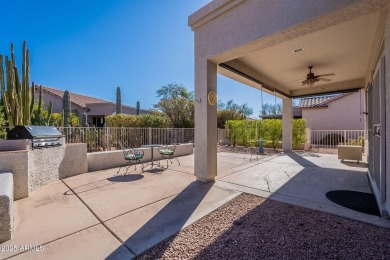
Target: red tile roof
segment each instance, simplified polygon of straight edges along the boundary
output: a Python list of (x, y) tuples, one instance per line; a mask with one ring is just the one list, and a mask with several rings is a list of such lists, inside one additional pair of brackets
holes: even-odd
[[(79, 94), (71, 92), (70, 91), (71, 102), (78, 105), (82, 107), (87, 107), (87, 104), (92, 103), (114, 103), (109, 101), (84, 95)], [(61, 98), (63, 97), (65, 91), (53, 88), (42, 86), (42, 90), (50, 93)]]
[(327, 96), (315, 97), (305, 98), (301, 98), (299, 102), (299, 107), (302, 108), (310, 108), (323, 107), (327, 107), (327, 104), (342, 97), (349, 94), (342, 94), (340, 95)]

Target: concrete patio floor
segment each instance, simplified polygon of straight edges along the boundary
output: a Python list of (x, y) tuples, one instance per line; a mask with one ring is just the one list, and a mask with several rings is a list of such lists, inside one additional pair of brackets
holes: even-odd
[[(118, 168), (83, 174), (59, 181), (34, 191), (30, 197), (15, 202), (15, 224), (16, 228), (14, 238), (0, 246), (17, 246), (15, 251), (0, 252), (0, 259), (8, 258), (17, 259), (78, 259), (82, 258), (99, 259), (105, 258), (114, 259), (129, 259), (172, 235), (244, 192), (305, 207), (386, 227), (390, 227), (389, 220), (347, 209), (337, 205), (326, 199), (325, 195), (327, 191), (341, 189), (370, 192), (365, 163), (340, 163), (336, 155), (305, 153), (285, 153), (266, 156), (258, 156), (259, 160), (249, 160), (249, 155), (228, 153), (218, 153), (218, 172), (217, 181), (212, 183), (201, 183), (196, 181), (193, 173), (194, 155), (180, 157), (180, 167), (175, 160), (168, 170), (153, 173), (146, 171), (142, 174), (131, 169), (128, 176), (115, 176)], [(19, 245), (44, 245), (44, 251), (21, 251)]]

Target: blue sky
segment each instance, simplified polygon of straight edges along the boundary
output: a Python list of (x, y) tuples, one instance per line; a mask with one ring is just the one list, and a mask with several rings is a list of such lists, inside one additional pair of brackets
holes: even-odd
[[(114, 101), (117, 86), (121, 86), (123, 103), (134, 106), (139, 99), (142, 108), (151, 108), (158, 100), (155, 94), (158, 87), (174, 82), (183, 84), (190, 90), (194, 90), (194, 72), (193, 33), (187, 23), (188, 16), (209, 2), (209, 0), (193, 0), (189, 1), (177, 0), (144, 0), (140, 1), (130, 0), (64, 0), (60, 1), (44, 0), (15, 0), (1, 2), (0, 53), (9, 56), (9, 44), (14, 43), (17, 60), (21, 61), (21, 46), (25, 39), (31, 54), (31, 80), (38, 84)], [(219, 75), (218, 80), (218, 98), (225, 102), (231, 98), (238, 104), (246, 103), (254, 109), (254, 117), (260, 113), (260, 91), (259, 91)], [(273, 103), (273, 97), (264, 93), (264, 103), (268, 102)]]

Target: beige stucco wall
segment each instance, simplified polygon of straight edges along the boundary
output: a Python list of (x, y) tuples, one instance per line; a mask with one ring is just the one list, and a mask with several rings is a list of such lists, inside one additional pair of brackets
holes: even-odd
[[(115, 151), (108, 151), (104, 152), (88, 153), (88, 172), (96, 171), (106, 169), (113, 168), (121, 166), (125, 164), (124, 156), (122, 150)], [(188, 155), (193, 153), (193, 143), (183, 144), (177, 145), (175, 152), (175, 156), (181, 156)], [(141, 162), (143, 163), (151, 161), (151, 148), (136, 148), (144, 151), (144, 156)], [(153, 155), (154, 160), (158, 160), (162, 158), (159, 153), (158, 148), (154, 148)]]
[[(302, 116), (306, 121), (307, 127), (313, 130), (364, 130), (364, 115), (360, 115), (360, 106), (362, 106), (362, 112), (364, 112), (364, 93), (355, 92), (345, 95), (345, 96), (334, 101), (329, 103), (327, 108), (302, 109)], [(361, 102), (359, 101), (361, 98)]]
[(14, 199), (16, 200), (28, 197), (29, 195), (29, 189), (28, 166), (28, 150), (21, 150), (17, 151), (0, 151), (0, 173), (9, 172), (13, 173), (14, 183)]
[(40, 187), (57, 180), (87, 172), (87, 148), (86, 144), (68, 144), (65, 146), (42, 149), (36, 149), (28, 152), (29, 157), (28, 160), (29, 184), (29, 191), (32, 191)]
[[(285, 0), (275, 0), (271, 1), (263, 0), (215, 0), (189, 17), (189, 24), (195, 32), (195, 52), (197, 56), (203, 57), (214, 58), (218, 62), (222, 62), (245, 55), (245, 54), (277, 44), (330, 26), (346, 20), (355, 18), (363, 12), (370, 13), (374, 7), (377, 9), (377, 4), (384, 1), (370, 0), (351, 0), (343, 1), (331, 0), (323, 1), (301, 0), (297, 1)], [(329, 14), (329, 18), (317, 20), (316, 19)], [(360, 5), (359, 9), (352, 4)], [(298, 24), (299, 28), (292, 28)], [(208, 17), (203, 17), (208, 13)]]
[[(116, 112), (116, 104), (114, 103), (98, 103), (96, 104), (87, 104), (87, 106), (90, 110), (88, 113), (89, 116), (110, 115), (115, 114)], [(122, 105), (122, 112), (123, 114), (127, 114), (136, 115), (136, 108)], [(147, 111), (142, 109), (140, 109), (140, 114), (144, 114), (148, 112)]]
[[(53, 113), (62, 113), (63, 98), (62, 100), (62, 98), (51, 94), (47, 92), (43, 92), (42, 97), (44, 102), (44, 106), (46, 110), (49, 105), (50, 101), (52, 101), (53, 105), (53, 110), (52, 108)], [(76, 105), (72, 103), (71, 110), (73, 112), (79, 117), (81, 117), (84, 112), (87, 112), (80, 106)], [(37, 101), (39, 98), (39, 90), (38, 93), (35, 94), (35, 100)]]
[[(28, 197), (31, 191), (53, 181), (76, 175), (87, 172), (87, 148), (86, 144), (71, 144), (65, 146), (31, 150), (4, 151), (0, 151), (0, 172), (9, 172), (13, 173), (14, 183), (14, 199), (16, 200)], [(3, 147), (9, 143), (4, 141), (0, 141), (0, 147)]]

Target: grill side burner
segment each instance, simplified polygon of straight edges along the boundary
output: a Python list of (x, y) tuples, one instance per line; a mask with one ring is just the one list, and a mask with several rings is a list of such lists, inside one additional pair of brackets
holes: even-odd
[(39, 126), (17, 125), (8, 133), (7, 138), (9, 140), (30, 139), (32, 143), (32, 149), (43, 148), (53, 147), (60, 146), (64, 145), (64, 137), (55, 126)]

